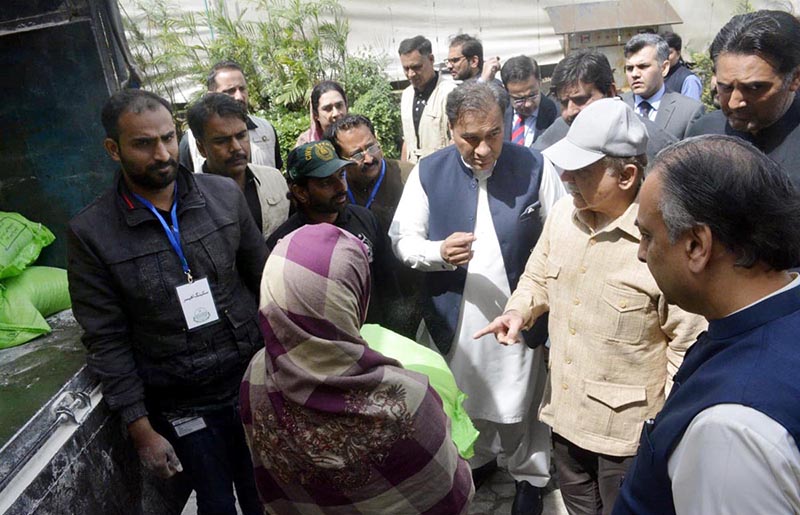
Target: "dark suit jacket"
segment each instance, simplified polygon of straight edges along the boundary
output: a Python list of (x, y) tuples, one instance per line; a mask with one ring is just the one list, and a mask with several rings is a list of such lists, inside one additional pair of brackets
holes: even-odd
[[(555, 102), (546, 96), (542, 95), (539, 107), (539, 110), (536, 122), (536, 129), (534, 138), (534, 142), (538, 139), (543, 132), (560, 116), (560, 112)], [(504, 114), (504, 141), (511, 141), (511, 136), (514, 113), (513, 105), (510, 102)]]
[[(703, 104), (695, 100), (673, 92), (666, 92), (662, 98), (656, 115), (655, 124), (674, 136), (679, 140), (683, 139), (687, 134), (689, 127), (693, 123), (703, 115), (705, 111)], [(622, 98), (631, 108), (635, 108), (634, 103), (634, 96), (632, 92), (622, 94)]]

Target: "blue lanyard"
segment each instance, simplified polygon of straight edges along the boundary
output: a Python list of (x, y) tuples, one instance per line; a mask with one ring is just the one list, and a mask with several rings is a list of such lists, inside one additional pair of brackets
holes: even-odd
[(183, 270), (190, 284), (193, 280), (189, 266), (182, 249), (180, 241), (180, 235), (177, 214), (178, 185), (176, 180), (174, 190), (174, 198), (170, 213), (172, 222), (172, 227), (168, 226), (165, 220), (151, 202), (137, 194), (133, 193), (134, 197), (138, 200), (153, 213), (160, 222), (165, 231), (171, 245), (180, 259)]
[[(385, 168), (386, 164), (385, 159), (382, 162), (381, 171), (378, 179), (370, 194), (366, 203), (364, 207), (368, 209), (372, 203), (379, 189), (385, 174)], [(347, 192), (349, 199), (352, 204), (357, 204), (352, 192), (348, 184), (348, 188)]]

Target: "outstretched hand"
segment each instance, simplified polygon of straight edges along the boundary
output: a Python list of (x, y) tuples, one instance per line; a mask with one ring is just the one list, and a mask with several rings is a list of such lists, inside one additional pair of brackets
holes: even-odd
[(488, 334), (493, 333), (500, 344), (505, 345), (511, 345), (520, 343), (520, 338), (519, 334), (523, 324), (524, 320), (521, 314), (515, 310), (510, 310), (496, 318), (488, 325), (474, 334), (472, 339), (477, 339)]

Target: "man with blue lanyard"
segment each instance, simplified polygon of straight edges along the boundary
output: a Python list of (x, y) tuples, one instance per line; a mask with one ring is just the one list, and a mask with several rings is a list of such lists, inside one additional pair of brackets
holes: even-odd
[(374, 213), (380, 222), (383, 231), (387, 233), (403, 190), (404, 180), (411, 168), (403, 170), (399, 161), (385, 158), (381, 147), (376, 137), (373, 125), (369, 119), (362, 115), (347, 115), (334, 123), (325, 134), (327, 138), (334, 146), (337, 152), (342, 158), (356, 162), (357, 166), (350, 167), (346, 177), (348, 189), (347, 195), (350, 203), (365, 207)]
[[(347, 193), (350, 204), (365, 207), (375, 215), (383, 233), (387, 234), (402, 194), (405, 180), (412, 167), (398, 161), (385, 158), (371, 121), (363, 115), (347, 115), (330, 126), (326, 132), (326, 137), (334, 146), (339, 155), (356, 163), (348, 169), (346, 175)], [(388, 263), (397, 279), (398, 291), (381, 291), (382, 299), (391, 306), (383, 310), (382, 324), (410, 338), (414, 338), (422, 315), (418, 298), (423, 278), (422, 273), (404, 266), (389, 252)]]
[(245, 198), (234, 180), (210, 174), (194, 175), (178, 165), (178, 141), (169, 103), (154, 94), (139, 90), (123, 90), (113, 95), (103, 108), (102, 121), (107, 135), (103, 145), (121, 169), (112, 187), (70, 221), (68, 231), (68, 271), (74, 314), (84, 331), (88, 367), (102, 380), (105, 400), (126, 426), (144, 467), (165, 479), (185, 470), (196, 493), (199, 513), (236, 514), (233, 484), (242, 514), (262, 514), (252, 475), (252, 466), (238, 413), (238, 385), (252, 355), (263, 344), (257, 322), (257, 297), (267, 249), (251, 215)]

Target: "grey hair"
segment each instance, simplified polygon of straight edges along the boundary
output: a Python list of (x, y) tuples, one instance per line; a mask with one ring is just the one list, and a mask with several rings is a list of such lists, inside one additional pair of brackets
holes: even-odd
[(624, 55), (626, 58), (638, 52), (648, 46), (653, 46), (656, 50), (656, 54), (659, 64), (669, 59), (669, 47), (666, 41), (660, 35), (649, 33), (642, 33), (634, 36), (627, 42), (624, 48)]
[(800, 194), (782, 168), (775, 162), (749, 143), (739, 138), (721, 135), (705, 135), (686, 139), (665, 149), (656, 156), (651, 173), (660, 173), (662, 180), (662, 192), (659, 206), (670, 242), (674, 244), (685, 232), (702, 225), (709, 227), (714, 238), (735, 255), (737, 266), (749, 268), (760, 261), (775, 270), (784, 270), (800, 265)]
[(446, 112), (450, 125), (454, 126), (463, 115), (468, 112), (488, 112), (493, 103), (499, 107), (501, 114), (505, 112), (508, 105), (508, 94), (505, 89), (493, 82), (484, 83), (475, 81), (469, 81), (456, 88), (448, 96), (446, 104)]

